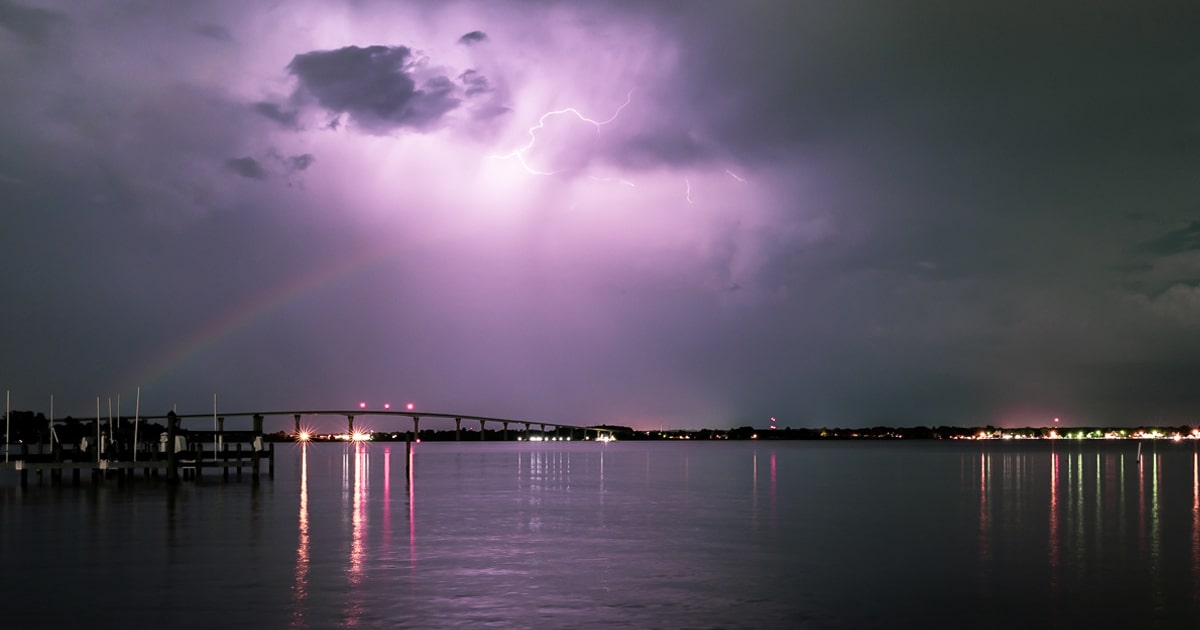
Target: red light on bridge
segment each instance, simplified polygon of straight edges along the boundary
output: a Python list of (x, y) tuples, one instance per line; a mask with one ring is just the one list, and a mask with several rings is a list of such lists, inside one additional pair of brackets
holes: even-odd
[(412, 411), (414, 408), (414, 404), (410, 402), (406, 406), (407, 410)]
[(359, 405), (360, 409), (365, 409), (366, 405), (366, 403), (364, 402), (360, 402)]
[(385, 410), (389, 410), (390, 408), (390, 403), (385, 403), (383, 407)]

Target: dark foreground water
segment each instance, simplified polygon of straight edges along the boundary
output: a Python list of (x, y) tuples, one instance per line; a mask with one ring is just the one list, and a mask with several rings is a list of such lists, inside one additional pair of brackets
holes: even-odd
[(253, 487), (249, 482), (184, 484), (172, 493), (160, 484), (17, 488), (14, 477), (0, 477), (0, 627), (178, 628), (475, 627), (781, 628), (946, 627), (1193, 627), (1200, 614), (1200, 464), (1192, 444), (1148, 443), (1139, 464), (1135, 442), (674, 443), (426, 443), (414, 445), (412, 480), (406, 480), (404, 444), (282, 446), (275, 480)]

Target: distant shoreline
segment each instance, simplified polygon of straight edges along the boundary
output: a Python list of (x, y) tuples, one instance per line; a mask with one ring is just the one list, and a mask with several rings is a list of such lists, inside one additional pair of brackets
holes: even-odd
[[(798, 441), (893, 440), (1077, 440), (1166, 440), (1173, 441), (1200, 440), (1200, 427), (1186, 426), (1118, 428), (1110, 427), (1029, 427), (1012, 429), (991, 427), (878, 427), (851, 429), (839, 428), (810, 428), (756, 429), (749, 427), (729, 429), (667, 430), (638, 431), (628, 427), (602, 425), (594, 427), (611, 431), (617, 441), (724, 440), (794, 440)], [(426, 441), (457, 441), (456, 431), (450, 430), (421, 430), (419, 436), (414, 436), (411, 431), (368, 433), (370, 441), (399, 442), (415, 439)], [(505, 440), (501, 431), (488, 430), (483, 441), (556, 441), (561, 438), (540, 435), (529, 438), (521, 436)], [(313, 434), (308, 440), (315, 442), (336, 442), (349, 440), (346, 434)], [(274, 441), (294, 441), (296, 437), (283, 431), (263, 436)], [(481, 441), (478, 430), (463, 433), (460, 441)]]

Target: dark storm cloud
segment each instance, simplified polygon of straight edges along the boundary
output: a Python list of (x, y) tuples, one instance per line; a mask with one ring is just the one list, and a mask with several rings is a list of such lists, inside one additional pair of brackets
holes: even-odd
[(224, 43), (228, 43), (233, 41), (233, 37), (229, 30), (222, 26), (216, 24), (206, 23), (194, 27), (193, 32), (200, 36), (216, 41)]
[(226, 161), (226, 166), (228, 170), (244, 178), (259, 180), (264, 180), (268, 178), (268, 174), (259, 161), (251, 157), (243, 157), (239, 158), (232, 158)]
[(408, 47), (375, 45), (364, 48), (352, 46), (326, 51), (317, 51), (296, 55), (287, 69), (299, 79), (302, 91), (312, 96), (323, 107), (332, 112), (349, 114), (357, 125), (371, 132), (382, 133), (399, 128), (424, 129), (433, 126), (446, 114), (459, 106), (454, 83), (446, 76), (435, 73), (422, 77), (420, 62)]
[(482, 42), (487, 40), (487, 36), (484, 32), (476, 30), (465, 34), (459, 38), (458, 43), (466, 45), (470, 45)]
[(32, 43), (39, 44), (45, 41), (50, 35), (55, 27), (64, 22), (66, 18), (61, 14), (50, 10), (28, 7), (5, 0), (0, 0), (0, 26), (26, 39)]
[(286, 128), (293, 129), (298, 129), (298, 112), (295, 110), (285, 110), (279, 104), (263, 101), (254, 104), (253, 108), (255, 112), (265, 117), (278, 123)]
[[(740, 20), (721, 19), (727, 8), (718, 3), (698, 3), (683, 16), (672, 10), (658, 19), (678, 32), (685, 60), (679, 82), (661, 85), (661, 98), (701, 104), (707, 120), (694, 120), (731, 152), (747, 160), (771, 160), (805, 147), (826, 148), (871, 137), (889, 142), (904, 139), (930, 149), (980, 151), (1000, 160), (1031, 158), (1046, 164), (1070, 154), (1088, 158), (1119, 145), (1139, 151), (1155, 144), (1179, 146), (1180, 133), (1193, 128), (1194, 96), (1183, 67), (1195, 64), (1196, 44), (1186, 43), (1197, 19), (1196, 10), (1181, 2), (1150, 11), (1125, 3), (1109, 3), (1082, 19), (1072, 3), (1050, 2), (1023, 12), (1000, 3), (880, 5), (866, 11), (816, 3), (755, 3), (738, 8)], [(1029, 155), (1023, 148), (1036, 142), (1055, 149)], [(735, 91), (715, 77), (737, 77)], [(711, 41), (739, 43), (713, 47)]]
[(249, 156), (229, 159), (224, 163), (227, 170), (243, 178), (263, 181), (276, 176), (282, 176), (292, 183), (291, 176), (304, 172), (316, 162), (315, 156), (309, 153), (292, 155), (284, 155), (275, 150), (269, 150), (264, 161)]
[(470, 69), (465, 71), (458, 76), (458, 80), (462, 83), (465, 89), (465, 95), (469, 97), (490, 92), (491, 88), (486, 77), (475, 70)]
[(1200, 250), (1200, 221), (1193, 221), (1189, 225), (1172, 230), (1156, 238), (1150, 240), (1142, 244), (1139, 249), (1145, 252), (1162, 255), (1167, 255)]
[(303, 154), (286, 157), (284, 160), (285, 169), (289, 172), (298, 172), (303, 171), (310, 167), (315, 161), (315, 157), (311, 154)]

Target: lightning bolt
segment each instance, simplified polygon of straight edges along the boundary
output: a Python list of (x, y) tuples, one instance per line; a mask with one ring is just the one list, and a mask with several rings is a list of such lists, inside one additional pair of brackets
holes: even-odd
[(636, 187), (634, 183), (630, 181), (618, 178), (608, 177), (589, 176), (589, 179), (599, 182), (608, 183), (615, 183), (624, 185), (632, 188)]
[(545, 127), (546, 122), (550, 117), (569, 114), (576, 116), (579, 120), (593, 125), (598, 136), (601, 127), (615, 121), (619, 116), (622, 110), (631, 103), (632, 91), (630, 89), (625, 100), (608, 119), (596, 120), (582, 114), (578, 109), (571, 107), (546, 112), (540, 116), (537, 123), (528, 129), (529, 141), (507, 154), (489, 156), (493, 159), (516, 159), (527, 172), (533, 175), (553, 175), (562, 171), (543, 171), (531, 167), (525, 159), (526, 153), (534, 147), (537, 137), (536, 132)]
[(691, 185), (689, 180), (686, 178), (684, 179), (685, 187), (685, 197), (688, 204), (693, 204), (693, 201), (691, 197)]
[(725, 173), (726, 173), (730, 176), (737, 181), (741, 183), (745, 183), (746, 181), (745, 179), (739, 176), (735, 173), (728, 169), (725, 169)]

